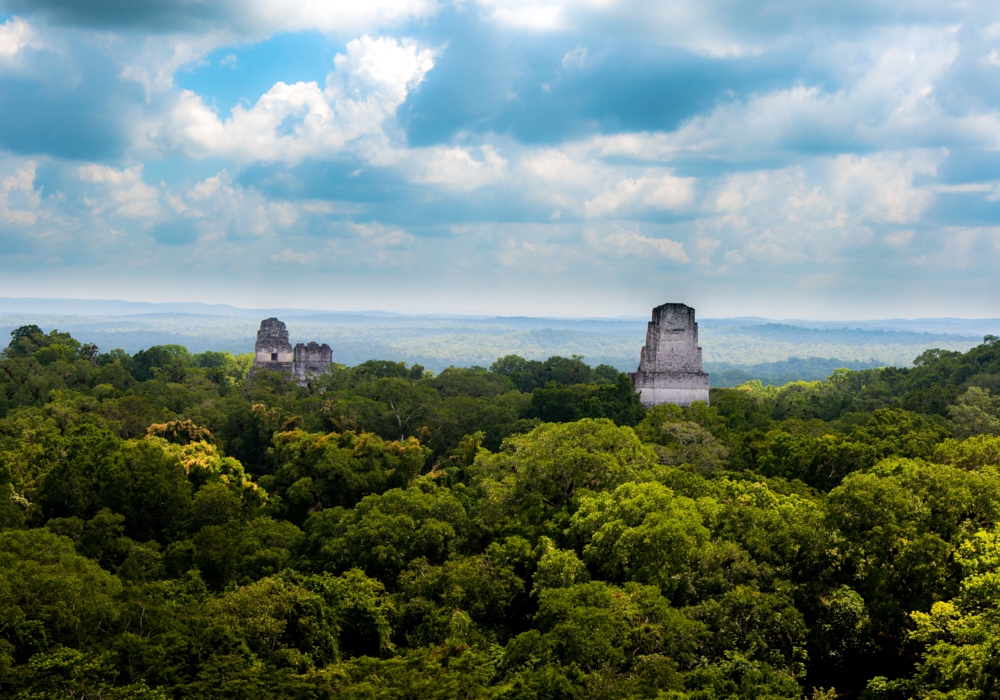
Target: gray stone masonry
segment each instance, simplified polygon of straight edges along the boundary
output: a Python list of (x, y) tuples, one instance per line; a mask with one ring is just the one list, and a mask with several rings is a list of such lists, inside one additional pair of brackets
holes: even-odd
[(326, 343), (320, 345), (311, 341), (308, 345), (300, 343), (294, 347), (293, 373), (300, 384), (305, 384), (310, 376), (320, 375), (329, 371), (332, 363), (332, 350)]
[(332, 350), (327, 344), (319, 345), (313, 341), (307, 345), (300, 343), (293, 349), (289, 340), (289, 334), (284, 323), (276, 318), (268, 318), (261, 322), (255, 345), (255, 352), (251, 375), (256, 371), (262, 369), (285, 372), (291, 374), (299, 384), (305, 384), (309, 377), (329, 372), (332, 364)]
[(629, 375), (643, 405), (651, 406), (669, 403), (686, 406), (696, 401), (709, 402), (709, 377), (703, 370), (701, 349), (698, 345), (697, 328), (694, 309), (683, 304), (664, 304), (653, 309), (652, 320), (648, 325), (646, 343), (641, 352), (638, 371)]

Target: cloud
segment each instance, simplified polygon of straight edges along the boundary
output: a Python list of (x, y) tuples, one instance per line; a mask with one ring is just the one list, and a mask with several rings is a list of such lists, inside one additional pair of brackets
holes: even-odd
[(413, 41), (364, 36), (347, 43), (346, 54), (338, 54), (334, 61), (337, 70), (329, 74), (323, 91), (315, 82), (277, 83), (249, 109), (239, 105), (233, 108), (230, 117), (223, 122), (192, 90), (181, 91), (173, 107), (164, 120), (147, 125), (147, 137), (152, 143), (196, 157), (223, 157), (238, 162), (281, 162), (294, 165), (308, 158), (332, 158), (347, 150), (375, 156), (386, 148), (389, 137), (385, 129), (397, 109), (433, 66), (435, 50), (419, 49)]
[(609, 235), (601, 237), (592, 237), (591, 239), (603, 253), (615, 256), (629, 255), (641, 258), (660, 257), (679, 263), (689, 263), (689, 258), (685, 251), (683, 243), (664, 238), (658, 238), (641, 235), (638, 231), (626, 230), (619, 230)]
[(103, 30), (160, 33), (226, 33), (256, 39), (282, 32), (317, 31), (347, 33), (367, 30), (431, 16), (439, 10), (439, 4), (433, 0), (371, 0), (361, 3), (344, 0), (215, 0), (209, 3), (198, 0), (145, 0), (139, 3), (128, 0), (92, 0), (83, 4), (72, 0), (4, 0), (1, 6), (11, 13), (26, 15), (34, 14), (51, 23)]
[(367, 224), (351, 223), (347, 225), (348, 230), (365, 241), (366, 245), (375, 248), (398, 248), (412, 243), (416, 240), (415, 237), (398, 228), (387, 227), (377, 222), (372, 222)]
[[(919, 222), (935, 196), (933, 183), (920, 183), (936, 175), (942, 156), (939, 151), (917, 150), (903, 153), (886, 153), (863, 157), (846, 155), (813, 158), (793, 167), (731, 174), (707, 183), (698, 221), (703, 231), (720, 240), (729, 255), (727, 263), (737, 265), (748, 259), (777, 265), (815, 263), (836, 264), (847, 251), (868, 245), (876, 229), (901, 224)], [(884, 241), (904, 243), (908, 240), (891, 228), (883, 236)]]
[(325, 254), (321, 258), (325, 268), (336, 270), (370, 270), (374, 272), (392, 270), (398, 275), (401, 268), (405, 269), (416, 261), (420, 241), (416, 237), (397, 227), (387, 226), (377, 221), (372, 221), (361, 223), (349, 221), (336, 228), (339, 234), (329, 240)]
[(258, 239), (280, 234), (297, 224), (308, 213), (310, 202), (295, 203), (267, 198), (257, 189), (236, 185), (227, 171), (223, 171), (167, 196), (174, 214), (198, 222), (204, 238), (237, 240)]
[(561, 65), (564, 70), (568, 70), (572, 68), (583, 68), (586, 63), (588, 55), (588, 49), (585, 47), (577, 47), (565, 53), (561, 61)]
[(143, 87), (147, 104), (151, 103), (155, 94), (168, 91), (174, 87), (174, 76), (181, 68), (195, 64), (220, 43), (220, 37), (209, 34), (179, 38), (151, 38), (144, 41), (141, 50), (133, 52), (123, 63), (118, 77), (123, 80), (136, 82)]
[(11, 224), (24, 225), (34, 225), (38, 217), (38, 211), (40, 204), (40, 195), (35, 189), (34, 185), (37, 163), (29, 160), (23, 167), (15, 170), (14, 174), (6, 177), (0, 182), (0, 221)]
[(679, 0), (675, 2), (653, 4), (639, 0), (476, 0), (484, 17), (500, 26), (537, 32), (598, 33), (655, 41), (720, 58), (752, 56), (783, 46), (811, 29), (821, 27), (828, 33), (839, 30), (856, 34), (865, 29), (904, 23), (922, 24), (936, 22), (953, 25), (962, 15), (960, 6), (926, 0), (901, 7), (863, 1), (767, 4), (721, 0)]
[(700, 234), (695, 240), (695, 249), (699, 252), (698, 264), (704, 266), (710, 266), (712, 256), (722, 243), (721, 240)]
[(412, 182), (436, 185), (443, 185), (453, 189), (467, 191), (500, 181), (506, 177), (508, 161), (499, 155), (495, 148), (487, 144), (479, 147), (482, 158), (477, 160), (470, 149), (461, 147), (435, 147), (397, 152), (382, 158), (382, 163), (394, 163), (402, 165), (409, 173), (409, 178)]
[(600, 163), (596, 163), (582, 154), (571, 143), (559, 148), (541, 148), (528, 150), (522, 157), (520, 165), (526, 173), (547, 183), (557, 183), (564, 186), (591, 188), (608, 175), (608, 170)]
[(151, 220), (157, 218), (162, 210), (157, 189), (146, 184), (142, 178), (143, 168), (141, 164), (133, 168), (117, 169), (106, 166), (93, 164), (78, 167), (78, 175), (81, 181), (98, 185), (104, 190), (101, 197), (87, 200), (92, 204), (91, 212), (97, 216), (107, 213), (132, 219), (142, 219)]
[(29, 23), (19, 17), (13, 17), (0, 24), (0, 60), (10, 61), (25, 47), (31, 45), (35, 32)]
[(927, 274), (926, 268), (941, 270), (962, 271), (967, 272), (981, 267), (982, 261), (995, 261), (1000, 251), (1000, 226), (972, 227), (951, 226), (944, 227), (939, 231), (940, 245), (932, 250), (921, 254), (914, 254), (905, 259), (912, 266), (925, 268), (920, 274)]
[(280, 263), (291, 263), (301, 265), (307, 265), (315, 262), (318, 256), (315, 251), (300, 252), (289, 249), (285, 249), (280, 252), (269, 256), (272, 261)]
[(687, 0), (657, 5), (629, 0), (482, 0), (444, 11), (445, 2), (171, 2), (74, 4), (66, 0), (16, 1), (2, 6), (15, 15), (0, 25), (0, 148), (0, 228), (5, 253), (16, 248), (19, 264), (74, 275), (87, 267), (112, 280), (126, 269), (235, 290), (273, 270), (304, 284), (376, 293), (390, 288), (420, 302), (425, 296), (494, 298), (586, 299), (648, 299), (679, 290), (722, 298), (843, 295), (851, 279), (883, 299), (904, 289), (958, 293), (978, 279), (977, 298), (991, 298), (1000, 218), (1000, 72), (991, 57), (1000, 49), (1000, 29), (988, 4), (822, 2), (793, 5)]
[(334, 58), (336, 70), (328, 75), (324, 90), (316, 82), (277, 83), (249, 109), (237, 104), (224, 122), (192, 90), (181, 91), (166, 118), (147, 124), (145, 141), (170, 151), (180, 151), (195, 157), (221, 157), (244, 163), (278, 162), (293, 166), (309, 159), (333, 159), (346, 156), (357, 157), (372, 165), (400, 170), (412, 182), (468, 191), (505, 178), (507, 162), (492, 145), (409, 148), (401, 140), (395, 118), (397, 110), (433, 67), (437, 50), (418, 47), (412, 40), (363, 36), (348, 43), (345, 51)]
[(887, 245), (897, 248), (905, 248), (909, 246), (913, 239), (915, 234), (914, 230), (905, 230), (884, 235), (883, 239)]
[(635, 179), (622, 179), (611, 189), (583, 203), (584, 213), (589, 217), (605, 216), (613, 214), (621, 215), (630, 210), (645, 208), (663, 211), (674, 211), (692, 202), (694, 179), (674, 176), (670, 171), (659, 175), (652, 170), (643, 176)]
[(819, 56), (832, 69), (855, 73), (835, 90), (803, 83), (754, 94), (744, 100), (723, 100), (709, 112), (694, 116), (672, 131), (625, 133), (594, 137), (590, 148), (601, 157), (625, 157), (647, 162), (703, 159), (709, 157), (734, 162), (780, 157), (794, 159), (804, 152), (894, 149), (914, 145), (960, 145), (991, 148), (1000, 147), (1000, 118), (992, 109), (957, 113), (943, 108), (937, 97), (961, 52), (954, 33), (945, 28), (906, 29), (888, 32), (866, 46), (867, 53), (844, 66), (842, 56)]
[(938, 164), (943, 156), (939, 153), (921, 151), (910, 154), (883, 154), (871, 157), (861, 157), (849, 155), (838, 156), (830, 166), (832, 178), (830, 185), (834, 195), (840, 201), (849, 205), (853, 204), (866, 219), (873, 222), (908, 223), (918, 221), (933, 197), (931, 188), (914, 186), (915, 180), (922, 175), (931, 176), (936, 174)]

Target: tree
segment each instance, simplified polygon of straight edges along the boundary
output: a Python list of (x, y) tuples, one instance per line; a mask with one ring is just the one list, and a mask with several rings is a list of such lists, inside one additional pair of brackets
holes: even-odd
[(951, 600), (935, 602), (929, 612), (915, 611), (910, 614), (916, 627), (910, 634), (911, 639), (923, 645), (922, 657), (914, 679), (920, 697), (984, 699), (995, 697), (1000, 693), (1000, 600), (996, 597), (1000, 585), (1000, 536), (996, 529), (978, 532), (958, 548), (955, 557), (965, 576), (958, 596)]
[(957, 398), (956, 403), (948, 409), (957, 436), (963, 437), (986, 434), (995, 436), (1000, 434), (1000, 401), (990, 396), (990, 390), (972, 386)]
[(107, 635), (119, 614), (116, 598), (122, 588), (120, 581), (104, 570), (95, 562), (75, 552), (72, 541), (45, 530), (17, 530), (0, 532), (0, 636), (11, 645), (14, 659), (22, 662), (36, 652), (46, 651), (56, 644), (74, 647), (91, 643)]
[(851, 586), (863, 596), (869, 611), (874, 632), (887, 666), (901, 662), (893, 657), (902, 652), (901, 643), (906, 635), (912, 611), (929, 610), (934, 602), (954, 597), (959, 576), (953, 556), (968, 532), (997, 523), (1000, 518), (1000, 482), (992, 475), (969, 472), (953, 466), (932, 464), (917, 460), (894, 458), (880, 463), (869, 472), (850, 474), (829, 496), (829, 520), (842, 534), (848, 546), (847, 554), (857, 582)]
[(298, 430), (279, 433), (274, 438), (274, 455), (279, 465), (274, 473), (260, 480), (265, 488), (273, 491), (282, 498), (284, 516), (299, 524), (304, 522), (309, 513), (337, 506), (352, 506), (367, 495), (381, 493), (390, 488), (408, 486), (424, 466), (429, 451), (413, 438), (400, 442), (385, 442), (375, 434), (351, 432), (324, 434)]
[(314, 560), (327, 571), (341, 572), (357, 567), (392, 588), (399, 574), (414, 559), (422, 558), (431, 563), (441, 563), (456, 549), (468, 528), (468, 516), (460, 501), (446, 489), (424, 480), (407, 489), (392, 489), (382, 494), (366, 496), (353, 509), (333, 508), (312, 514), (305, 523)]
[(648, 412), (645, 418), (636, 428), (636, 433), (643, 441), (655, 444), (657, 453), (661, 462), (670, 465), (688, 464), (694, 466), (699, 473), (710, 474), (723, 468), (728, 458), (729, 451), (711, 432), (695, 422), (682, 419), (683, 412), (679, 410), (672, 412), (665, 406), (656, 406)]
[(506, 440), (498, 453), (477, 458), (472, 470), (479, 479), (496, 483), (514, 500), (534, 495), (553, 507), (565, 507), (571, 503), (578, 489), (605, 490), (638, 477), (657, 462), (655, 452), (648, 446), (642, 444), (630, 428), (619, 428), (609, 419), (584, 419), (573, 423), (559, 424), (543, 424), (525, 435), (516, 435)]
[(579, 507), (571, 522), (571, 531), (583, 544), (583, 558), (590, 568), (606, 579), (658, 585), (668, 599), (683, 601), (694, 594), (691, 578), (702, 549), (708, 542), (710, 534), (693, 500), (673, 493), (670, 489), (655, 483), (625, 483), (611, 492), (588, 494), (581, 497)]

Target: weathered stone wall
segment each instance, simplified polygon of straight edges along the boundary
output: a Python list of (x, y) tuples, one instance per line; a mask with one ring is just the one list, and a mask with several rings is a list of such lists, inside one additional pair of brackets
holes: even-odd
[(307, 344), (298, 343), (294, 349), (293, 374), (300, 383), (305, 383), (309, 377), (323, 374), (329, 371), (332, 363), (332, 349), (326, 344), (319, 345), (314, 341)]
[(291, 373), (299, 383), (304, 384), (308, 378), (328, 372), (332, 362), (332, 350), (328, 345), (311, 342), (307, 345), (300, 343), (293, 348), (290, 343), (288, 331), (285, 324), (276, 318), (268, 318), (261, 322), (255, 345), (255, 352), (251, 375), (256, 371), (262, 369)]
[(254, 361), (251, 370), (251, 375), (256, 371), (262, 369), (290, 372), (292, 368), (293, 354), (288, 332), (284, 323), (276, 318), (269, 318), (262, 321), (256, 338)]
[(697, 328), (694, 309), (683, 304), (664, 304), (653, 309), (651, 321), (648, 325), (646, 343), (641, 352), (638, 371), (630, 374), (634, 388), (640, 395), (642, 403), (647, 406), (669, 403), (685, 406), (695, 401), (709, 402), (709, 377), (703, 370), (701, 349), (698, 345)]
[(291, 362), (293, 358), (292, 351), (293, 351), (285, 324), (276, 318), (269, 318), (261, 322), (255, 345), (255, 363), (286, 362)]

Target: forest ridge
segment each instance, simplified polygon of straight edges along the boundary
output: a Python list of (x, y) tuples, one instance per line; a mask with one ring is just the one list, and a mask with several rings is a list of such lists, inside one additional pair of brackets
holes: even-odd
[(997, 697), (1000, 665), (1000, 339), (990, 335), (970, 351), (926, 350), (908, 367), (837, 371), (824, 381), (711, 389), (711, 405), (642, 407), (626, 376), (610, 365), (588, 366), (580, 356), (534, 361), (510, 354), (484, 366), (427, 372), (418, 364), (374, 360), (334, 369), (300, 387), (283, 374), (262, 371), (247, 379), (251, 356), (159, 345), (131, 354), (80, 343), (68, 334), (28, 325), (15, 328), (0, 361), (0, 694), (15, 698), (503, 698), (648, 698), (706, 700), (745, 698), (983, 699)]
[[(185, 305), (163, 305), (165, 310), (147, 313), (147, 305), (129, 304), (123, 307), (46, 301), (45, 314), (1, 298), (0, 333), (6, 339), (12, 330), (27, 324), (60, 329), (103, 348), (123, 348), (131, 354), (158, 344), (182, 344), (194, 354), (207, 351), (252, 352), (260, 318), (276, 315), (287, 320), (295, 338), (314, 338), (332, 345), (336, 361), (352, 366), (373, 358), (404, 359), (438, 372), (450, 366), (489, 366), (499, 357), (510, 353), (541, 361), (551, 356), (584, 355), (589, 364), (609, 364), (622, 371), (634, 371), (639, 363), (638, 351), (645, 339), (648, 319), (566, 319), (519, 317), (466, 317), (315, 313), (260, 310), (224, 315), (217, 314), (180, 312)], [(825, 323), (799, 320), (776, 322), (765, 319), (702, 319), (699, 323), (699, 341), (704, 350), (704, 363), (714, 386), (735, 386), (753, 378), (781, 386), (789, 381), (825, 379), (836, 368), (861, 369), (882, 366), (908, 366), (924, 349), (935, 348), (964, 352), (977, 345), (985, 334), (1000, 334), (1000, 319), (933, 319), (929, 320)]]

